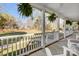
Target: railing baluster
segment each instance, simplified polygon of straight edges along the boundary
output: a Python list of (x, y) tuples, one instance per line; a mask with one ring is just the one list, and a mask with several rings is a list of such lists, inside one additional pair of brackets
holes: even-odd
[(33, 39), (32, 41), (32, 36), (31, 34), (30, 39), (31, 43), (30, 50), (32, 50), (32, 45)]
[(22, 47), (23, 45), (22, 50), (23, 54), (24, 52), (24, 42), (25, 36), (23, 36)]
[(2, 55), (3, 57), (3, 39), (1, 39), (1, 45)]
[(33, 41), (34, 39), (33, 44), (34, 49), (35, 47), (35, 41), (36, 35), (34, 35), (34, 37)]
[(21, 43), (21, 55), (23, 52), (23, 38), (22, 36)]
[(17, 41), (18, 37), (17, 36), (16, 41), (16, 57), (17, 55), (17, 45), (18, 39)]
[[(34, 49), (34, 46), (32, 41), (32, 49)], [(34, 41), (34, 34), (32, 37)]]
[(19, 48), (18, 46), (19, 52), (19, 56), (20, 54), (20, 45), (21, 47), (20, 43), (20, 39), (21, 41), (20, 37), (18, 37), (19, 41)]
[[(33, 43), (31, 42), (32, 43), (31, 47), (31, 51), (33, 48)], [(32, 34), (31, 39), (33, 42), (33, 36)]]
[(15, 38), (11, 38), (12, 44), (12, 57), (13, 55), (13, 48), (14, 50), (13, 45), (13, 39)]
[(36, 43), (37, 37), (37, 33), (35, 36), (36, 38), (34, 44), (35, 42), (35, 49), (37, 47)]
[(25, 45), (26, 41), (25, 43), (26, 36), (24, 36), (24, 42), (23, 40), (24, 44), (24, 54), (25, 52)]
[(28, 40), (28, 36), (26, 36), (26, 53), (27, 51), (27, 46), (28, 42), (27, 44)]
[(26, 51), (26, 36), (24, 36), (24, 54)]
[(28, 52), (30, 49), (30, 36), (28, 36), (28, 43), (29, 41), (28, 46)]
[(1, 38), (0, 40), (0, 57), (1, 55)]
[(19, 54), (21, 54), (21, 37), (19, 37), (20, 38), (19, 47), (20, 45), (19, 49), (20, 47), (19, 51)]
[(6, 39), (7, 41), (7, 55), (8, 57), (8, 52), (9, 54), (8, 49), (8, 38)]
[(30, 48), (29, 50), (30, 42), (30, 40), (29, 42), (30, 38), (28, 35), (28, 41), (29, 43), (27, 44), (28, 48), (27, 46), (29, 52)]

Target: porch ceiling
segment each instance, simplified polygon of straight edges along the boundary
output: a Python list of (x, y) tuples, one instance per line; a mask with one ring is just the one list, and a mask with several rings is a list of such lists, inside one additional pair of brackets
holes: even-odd
[(39, 6), (38, 5), (42, 7), (43, 9), (47, 9), (45, 8), (50, 9), (53, 11), (54, 11), (60, 15), (64, 16), (65, 17), (70, 19), (79, 21), (79, 3), (38, 3), (35, 5)]

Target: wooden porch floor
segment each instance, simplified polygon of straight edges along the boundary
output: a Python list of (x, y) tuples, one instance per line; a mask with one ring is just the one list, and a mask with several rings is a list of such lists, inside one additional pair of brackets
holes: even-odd
[[(63, 54), (63, 50), (62, 46), (67, 46), (67, 40), (68, 39), (72, 39), (73, 37), (73, 35), (72, 35), (68, 37), (67, 36), (67, 39), (64, 39), (61, 40), (47, 47), (50, 49), (50, 50), (53, 56), (58, 55), (59, 55)], [(29, 55), (32, 56), (46, 56), (46, 52), (45, 49), (41, 49), (41, 50), (35, 52)]]

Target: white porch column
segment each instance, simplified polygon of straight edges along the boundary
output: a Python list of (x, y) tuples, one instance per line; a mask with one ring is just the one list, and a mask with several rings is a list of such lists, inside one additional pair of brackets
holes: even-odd
[(54, 33), (54, 40), (57, 40), (55, 41), (59, 40), (59, 31), (60, 19), (58, 16), (56, 19), (56, 31)]
[(60, 22), (60, 18), (58, 16), (57, 21), (57, 30), (58, 28), (57, 33), (57, 40), (59, 40), (59, 30)]
[(66, 20), (64, 20), (64, 39), (66, 39)]
[(42, 37), (41, 44), (44, 49), (45, 46), (45, 41), (46, 43), (45, 38), (45, 10), (43, 10), (42, 13), (42, 34), (43, 32)]

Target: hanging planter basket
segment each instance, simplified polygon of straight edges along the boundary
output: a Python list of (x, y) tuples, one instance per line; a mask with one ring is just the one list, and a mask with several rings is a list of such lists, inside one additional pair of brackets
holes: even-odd
[(66, 24), (69, 25), (67, 24), (72, 25), (72, 22), (68, 20), (66, 20)]
[(24, 16), (28, 16), (27, 17), (31, 15), (32, 13), (32, 6), (28, 3), (20, 3), (16, 6), (18, 6), (18, 13), (19, 11), (20, 15)]
[(77, 23), (78, 27), (78, 31), (79, 29), (79, 20)]
[(76, 23), (79, 25), (79, 22)]
[(49, 21), (52, 22), (55, 20), (56, 20), (57, 17), (55, 13), (53, 13), (49, 16), (48, 17)]

